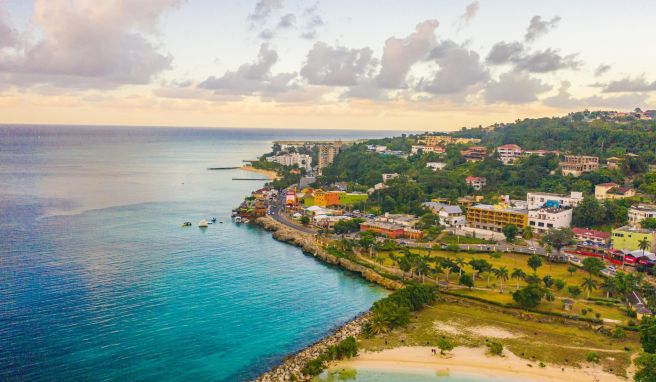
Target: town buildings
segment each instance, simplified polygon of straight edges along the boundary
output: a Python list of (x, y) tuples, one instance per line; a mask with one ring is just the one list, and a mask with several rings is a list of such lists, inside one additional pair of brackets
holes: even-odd
[(628, 225), (618, 228), (612, 230), (612, 247), (619, 250), (635, 250), (640, 249), (640, 241), (646, 238), (650, 245), (646, 250), (650, 251), (654, 249), (654, 245), (656, 241), (656, 236), (654, 231)]
[(401, 238), (419, 239), (423, 237), (423, 231), (407, 227), (399, 224), (380, 221), (369, 220), (360, 224), (360, 232), (369, 231), (378, 233), (394, 239)]
[(466, 215), (467, 226), (473, 228), (489, 230), (497, 232), (502, 232), (503, 227), (507, 225), (512, 224), (523, 230), (528, 224), (528, 211), (522, 208), (510, 207), (503, 204), (497, 205), (478, 204), (467, 208)]
[(572, 220), (572, 207), (547, 207), (530, 210), (528, 212), (528, 218), (529, 226), (533, 228), (538, 233), (544, 233), (551, 229), (556, 229), (570, 227)]
[(430, 146), (446, 146), (450, 144), (472, 144), (479, 143), (481, 139), (467, 138), (461, 138), (453, 137), (446, 135), (425, 135), (421, 140), (425, 145)]
[(353, 205), (362, 202), (366, 202), (368, 199), (368, 194), (364, 193), (349, 193), (342, 191), (329, 191), (315, 190), (314, 192), (303, 195), (303, 203), (306, 207), (313, 206), (318, 206), (323, 207), (343, 205)]
[(616, 199), (620, 199), (635, 196), (635, 191), (629, 188), (624, 187), (612, 182), (608, 183), (598, 184), (595, 187), (595, 197), (597, 200)]
[(522, 157), (522, 150), (520, 146), (513, 144), (508, 144), (497, 147), (497, 152), (499, 156), (499, 160), (505, 165), (509, 165), (513, 163), (517, 159)]
[(440, 170), (444, 169), (447, 165), (447, 163), (437, 162), (428, 162), (426, 165), (434, 171)]
[(461, 150), (461, 154), (464, 159), (469, 162), (473, 162), (482, 161), (486, 157), (487, 153), (487, 148), (480, 146), (472, 146), (464, 150)]
[(571, 175), (575, 177), (579, 176), (583, 173), (588, 172), (597, 171), (599, 167), (599, 158), (595, 156), (587, 156), (565, 155), (563, 161), (559, 163), (563, 176)]
[(528, 192), (527, 197), (528, 209), (535, 209), (545, 207), (561, 207), (566, 206), (571, 207), (575, 207), (583, 201), (583, 192), (571, 192), (569, 195), (565, 194), (560, 194), (537, 192)]
[(574, 235), (574, 240), (581, 242), (590, 242), (597, 245), (601, 246), (605, 246), (610, 245), (611, 233), (602, 231), (594, 230), (583, 228), (573, 227), (572, 231)]
[(466, 178), (466, 184), (474, 189), (474, 190), (479, 191), (487, 184), (486, 182), (486, 178), (484, 177), (477, 177), (469, 176), (467, 177)]
[(312, 169), (312, 160), (311, 156), (306, 154), (292, 153), (285, 153), (285, 154), (274, 156), (268, 157), (266, 158), (268, 162), (272, 162), (280, 164), (284, 166), (297, 166), (301, 169), (305, 169), (309, 173)]
[(643, 204), (639, 204), (630, 207), (628, 211), (628, 223), (633, 226), (638, 226), (644, 220), (648, 218), (656, 218), (656, 205)]
[(370, 151), (380, 153), (384, 152), (387, 150), (387, 146), (381, 145), (367, 145), (367, 150)]
[(384, 215), (380, 215), (374, 218), (375, 221), (389, 223), (402, 226), (408, 228), (414, 228), (420, 219), (414, 215), (404, 214), (393, 214), (385, 213)]
[(440, 224), (449, 227), (456, 227), (458, 228), (466, 225), (466, 218), (460, 206), (454, 205), (450, 205), (442, 203), (434, 202), (426, 202), (421, 205), (431, 210), (435, 214), (439, 216)]
[(337, 141), (332, 144), (326, 144), (318, 145), (318, 166), (319, 170), (324, 168), (333, 163), (335, 156), (340, 152), (342, 144), (340, 141)]
[(441, 154), (445, 152), (444, 148), (439, 146), (417, 145), (413, 145), (411, 148), (411, 152), (412, 154), (416, 154), (421, 151), (423, 153), (432, 153)]
[(389, 173), (385, 174), (382, 174), (382, 177), (383, 183), (387, 183), (390, 179), (391, 180), (399, 178), (399, 174), (397, 173)]

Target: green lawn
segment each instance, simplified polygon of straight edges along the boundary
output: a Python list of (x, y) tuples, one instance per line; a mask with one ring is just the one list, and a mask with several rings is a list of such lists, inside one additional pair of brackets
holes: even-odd
[(448, 244), (494, 244), (497, 242), (482, 239), (463, 236), (458, 236), (449, 234), (439, 239), (442, 242)]
[[(561, 365), (577, 365), (583, 367), (587, 364), (586, 357), (588, 352), (593, 350), (600, 355), (603, 369), (619, 375), (625, 375), (626, 367), (630, 365), (631, 351), (640, 349), (636, 333), (627, 332), (628, 337), (624, 340), (618, 340), (596, 332), (584, 323), (575, 323), (558, 318), (509, 309), (503, 309), (465, 300), (440, 302), (417, 313), (406, 328), (397, 329), (392, 332), (370, 338), (362, 338), (360, 344), (363, 349), (376, 350), (407, 345), (435, 346), (440, 337), (446, 337), (457, 345), (470, 346), (483, 346), (486, 340), (491, 339), (502, 343), (504, 347), (519, 356), (536, 363), (540, 361)], [(501, 331), (507, 335), (501, 337), (488, 333)]]

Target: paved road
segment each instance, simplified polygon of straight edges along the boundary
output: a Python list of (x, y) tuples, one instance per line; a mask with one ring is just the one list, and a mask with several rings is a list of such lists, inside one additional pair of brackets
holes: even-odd
[(278, 199), (278, 200), (275, 204), (271, 206), (271, 217), (275, 220), (284, 225), (290, 228), (295, 229), (308, 234), (317, 234), (316, 230), (309, 227), (305, 227), (295, 224), (289, 220), (284, 216), (282, 211), (284, 204), (284, 195), (283, 197)]

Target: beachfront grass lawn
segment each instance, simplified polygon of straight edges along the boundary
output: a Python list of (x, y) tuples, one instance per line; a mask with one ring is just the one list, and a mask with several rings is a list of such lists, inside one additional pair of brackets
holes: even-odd
[(496, 242), (477, 238), (462, 236), (458, 236), (449, 234), (440, 238), (439, 241), (448, 244), (496, 244)]
[(627, 368), (631, 363), (632, 352), (640, 348), (636, 333), (627, 331), (627, 339), (620, 340), (597, 332), (587, 324), (544, 315), (495, 307), (475, 302), (457, 299), (457, 301), (443, 301), (425, 309), (415, 315), (407, 327), (370, 338), (360, 338), (360, 348), (373, 351), (402, 346), (436, 346), (439, 339), (444, 336), (458, 346), (483, 347), (488, 339), (502, 343), (505, 348), (537, 367), (540, 361), (552, 364), (584, 367), (589, 364), (586, 359), (590, 350), (598, 353), (601, 359), (600, 363), (605, 370), (625, 377)]

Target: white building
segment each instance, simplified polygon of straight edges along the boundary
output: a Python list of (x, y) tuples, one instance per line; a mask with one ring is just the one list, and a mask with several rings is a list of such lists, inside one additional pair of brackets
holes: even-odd
[(439, 215), (440, 224), (449, 227), (464, 227), (466, 224), (466, 218), (462, 210), (459, 206), (455, 205), (449, 205), (441, 203), (435, 202), (424, 202), (423, 206), (431, 210), (435, 214)]
[(628, 213), (628, 221), (630, 225), (634, 226), (638, 226), (644, 219), (651, 218), (656, 218), (656, 205), (639, 204), (633, 206), (629, 208)]
[(440, 170), (444, 169), (447, 165), (446, 163), (438, 162), (428, 162), (427, 165), (427, 167), (431, 168), (433, 171)]
[(570, 195), (564, 194), (558, 194), (539, 192), (528, 192), (527, 197), (528, 209), (536, 209), (546, 207), (576, 207), (579, 203), (583, 201), (583, 192), (571, 192)]
[(390, 180), (399, 178), (399, 174), (397, 173), (390, 173), (388, 174), (382, 174), (382, 179), (384, 184), (385, 183)]
[(522, 157), (522, 150), (520, 146), (513, 144), (508, 144), (497, 147), (497, 151), (499, 155), (499, 159), (506, 165), (510, 165), (518, 158)]
[(367, 145), (367, 149), (370, 151), (380, 153), (384, 152), (387, 150), (387, 146), (381, 145)]
[(486, 178), (484, 177), (478, 177), (468, 176), (466, 179), (466, 183), (467, 185), (472, 187), (474, 190), (479, 191), (487, 184), (486, 182)]
[(539, 233), (543, 233), (553, 228), (554, 229), (562, 228), (571, 226), (572, 216), (572, 209), (569, 207), (554, 207), (550, 208), (541, 208), (528, 211), (528, 218), (529, 226)]
[(439, 146), (414, 145), (413, 145), (411, 149), (411, 153), (413, 154), (417, 154), (420, 150), (424, 153), (435, 153), (440, 154), (445, 152), (445, 149)]
[(286, 154), (268, 157), (266, 161), (278, 163), (284, 166), (291, 166), (298, 165), (298, 167), (307, 171), (311, 171), (312, 167), (311, 166), (312, 160), (311, 156), (306, 154), (292, 153), (286, 153)]

